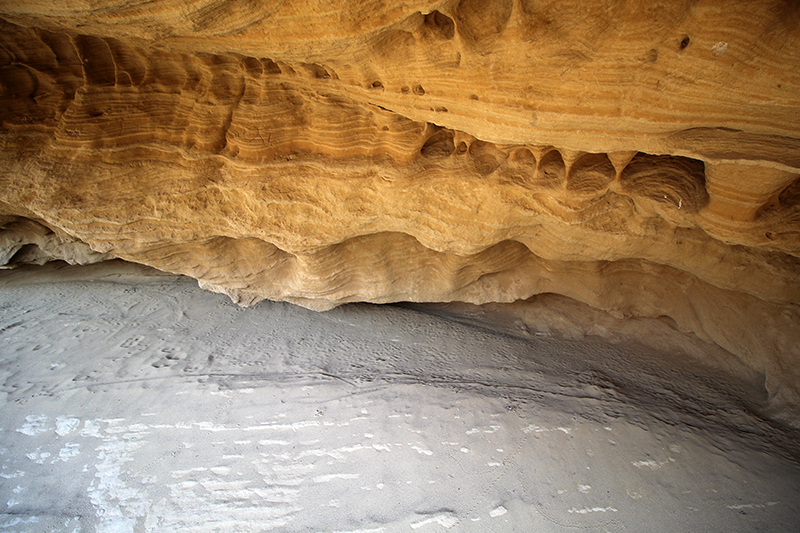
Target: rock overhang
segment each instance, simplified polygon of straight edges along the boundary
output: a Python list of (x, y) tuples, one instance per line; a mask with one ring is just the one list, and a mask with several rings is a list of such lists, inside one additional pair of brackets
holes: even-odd
[(319, 310), (351, 301), (418, 301), (511, 302), (545, 294), (563, 295), (623, 319), (670, 317), (676, 329), (718, 346), (763, 378), (773, 414), (796, 424), (800, 381), (800, 50), (800, 17), (791, 3), (670, 2), (658, 9), (615, 2), (540, 3), (463, 1), (290, 3), (189, 1), (178, 11), (166, 3), (135, 6), (111, 2), (81, 6), (35, 2), (7, 2), (0, 11), (3, 22), (0, 201), (4, 260), (89, 262), (116, 257), (191, 276), (245, 304), (265, 298), (288, 300)]

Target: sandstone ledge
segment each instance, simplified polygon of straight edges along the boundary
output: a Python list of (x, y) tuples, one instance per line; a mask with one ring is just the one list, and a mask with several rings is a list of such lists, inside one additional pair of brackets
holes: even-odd
[(525, 1), (461, 2), (332, 2), (324, 9), (305, 3), (188, 2), (180, 11), (163, 4), (6, 2), (2, 8), (0, 128), (0, 236), (4, 261), (40, 262), (51, 258), (83, 263), (117, 257), (190, 276), (246, 305), (265, 298), (288, 300), (319, 310), (353, 301), (417, 301), (512, 302), (543, 294), (563, 295), (621, 318), (671, 317), (676, 328), (720, 347), (763, 376), (774, 414), (797, 424), (800, 355), (800, 14), (787, 3), (673, 3), (658, 10), (614, 3), (584, 2), (549, 8)]

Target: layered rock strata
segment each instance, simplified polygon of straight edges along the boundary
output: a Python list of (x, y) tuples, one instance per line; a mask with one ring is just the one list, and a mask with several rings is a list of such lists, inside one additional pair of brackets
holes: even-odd
[(511, 302), (549, 293), (565, 296), (622, 318), (669, 317), (675, 328), (719, 347), (763, 377), (773, 414), (800, 425), (800, 10), (791, 2), (588, 2), (537, 2), (522, 0), (277, 2), (197, 0), (179, 3), (22, 1), (0, 5), (0, 225), (0, 257), (5, 263), (57, 259), (80, 263), (116, 257), (187, 275), (245, 305), (265, 298), (287, 300), (321, 311), (351, 301)]

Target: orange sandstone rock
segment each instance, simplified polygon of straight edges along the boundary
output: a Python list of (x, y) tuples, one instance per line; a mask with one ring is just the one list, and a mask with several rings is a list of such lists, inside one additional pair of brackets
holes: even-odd
[(117, 257), (190, 276), (246, 305), (265, 298), (289, 300), (319, 310), (352, 301), (419, 301), (512, 302), (547, 293), (563, 295), (621, 318), (671, 317), (676, 328), (718, 346), (762, 376), (775, 414), (800, 425), (800, 10), (792, 2), (535, 2), (524, 0), (271, 2), (206, 0), (150, 3), (7, 0), (0, 8), (0, 257), (5, 261), (60, 259), (81, 263)]

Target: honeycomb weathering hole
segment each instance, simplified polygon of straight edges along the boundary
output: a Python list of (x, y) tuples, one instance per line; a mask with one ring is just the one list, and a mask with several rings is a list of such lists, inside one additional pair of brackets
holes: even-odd
[(424, 16), (424, 24), (433, 34), (446, 40), (451, 40), (455, 34), (455, 25), (452, 19), (437, 10), (435, 10)]
[(623, 170), (620, 177), (621, 188), (630, 194), (642, 196), (694, 213), (706, 206), (709, 200), (705, 179), (705, 166), (702, 161), (678, 156), (662, 156), (638, 153)]
[(452, 154), (455, 149), (454, 142), (453, 143), (454, 136), (453, 132), (448, 130), (439, 130), (429, 137), (420, 149), (420, 153), (426, 157), (446, 157)]
[(616, 175), (616, 170), (606, 154), (584, 154), (572, 164), (567, 182), (567, 189), (578, 192), (597, 192), (607, 187), (614, 179)]
[(782, 191), (779, 196), (779, 200), (781, 204), (787, 207), (794, 207), (800, 205), (800, 177), (799, 177)]
[(566, 172), (564, 160), (560, 152), (556, 150), (551, 150), (541, 158), (536, 174), (536, 182), (544, 187), (555, 188), (560, 186), (564, 181)]

